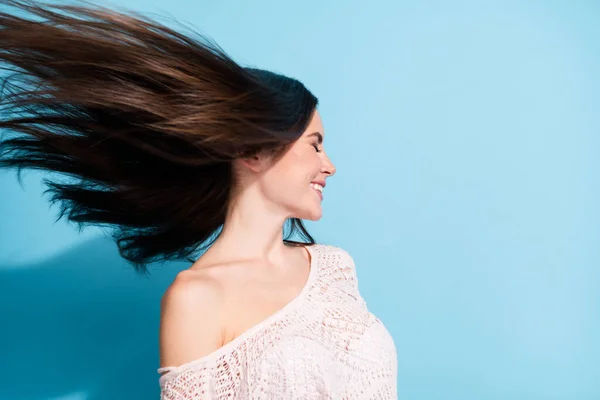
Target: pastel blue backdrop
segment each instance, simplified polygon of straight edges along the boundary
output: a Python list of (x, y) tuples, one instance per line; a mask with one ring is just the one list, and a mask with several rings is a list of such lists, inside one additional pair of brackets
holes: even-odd
[[(320, 98), (326, 148), (339, 171), (325, 188), (323, 220), (306, 224), (318, 241), (344, 247), (355, 258), (361, 292), (370, 308), (392, 332), (398, 351), (398, 391), (401, 399), (543, 399), (600, 400), (600, 161), (600, 2), (591, 1), (279, 1), (124, 0), (123, 5), (146, 13), (173, 18), (210, 35), (240, 63), (271, 69), (300, 79)], [(0, 170), (0, 399), (44, 400), (158, 399), (158, 343), (159, 302), (162, 292), (185, 263), (153, 266), (151, 278), (140, 278), (119, 257), (115, 246), (94, 227), (81, 232), (62, 220), (54, 224), (58, 209), (48, 205), (38, 173), (26, 172), (22, 188), (14, 173)]]

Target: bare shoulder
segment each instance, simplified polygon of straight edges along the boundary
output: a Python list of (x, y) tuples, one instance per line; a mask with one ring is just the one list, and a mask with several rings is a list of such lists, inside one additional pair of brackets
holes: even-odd
[(212, 277), (210, 273), (200, 270), (186, 270), (179, 273), (171, 285), (167, 288), (161, 300), (159, 340), (160, 363), (162, 367), (178, 366), (207, 355), (223, 345), (223, 323), (222, 318), (223, 290), (218, 281)]

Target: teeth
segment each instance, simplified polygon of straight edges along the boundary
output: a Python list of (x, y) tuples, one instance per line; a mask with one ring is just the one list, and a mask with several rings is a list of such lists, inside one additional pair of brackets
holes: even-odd
[(323, 191), (323, 187), (321, 185), (313, 183), (311, 183), (310, 186), (315, 189), (321, 192)]

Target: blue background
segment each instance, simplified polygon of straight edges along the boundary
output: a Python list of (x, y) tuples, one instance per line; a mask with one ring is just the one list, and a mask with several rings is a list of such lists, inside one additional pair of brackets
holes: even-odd
[[(123, 4), (172, 25), (171, 17), (211, 36), (240, 63), (274, 70), (300, 79), (320, 98), (327, 150), (338, 171), (325, 188), (324, 218), (306, 225), (318, 241), (343, 247), (355, 258), (361, 293), (371, 309), (392, 332), (398, 351), (398, 395), (404, 399), (600, 399), (600, 195), (598, 150), (600, 121), (600, 3), (595, 1), (270, 1), (126, 0)], [(21, 188), (13, 171), (0, 171), (0, 398), (69, 400), (158, 398), (158, 306), (163, 291), (185, 263), (151, 266), (151, 278), (141, 278), (119, 257), (115, 245), (96, 227), (81, 232), (64, 221), (54, 222), (58, 212), (42, 195), (41, 174), (28, 171)]]

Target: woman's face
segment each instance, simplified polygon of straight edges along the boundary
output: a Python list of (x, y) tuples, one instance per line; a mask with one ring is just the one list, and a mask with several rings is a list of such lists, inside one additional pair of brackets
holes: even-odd
[(290, 147), (282, 157), (266, 170), (260, 180), (263, 193), (285, 213), (287, 218), (292, 217), (310, 220), (319, 220), (322, 215), (322, 196), (326, 196), (326, 190), (320, 191), (315, 182), (319, 182), (323, 186), (326, 179), (336, 173), (335, 167), (327, 156), (323, 146), (324, 130), (319, 112), (315, 111), (314, 115), (307, 129)]

